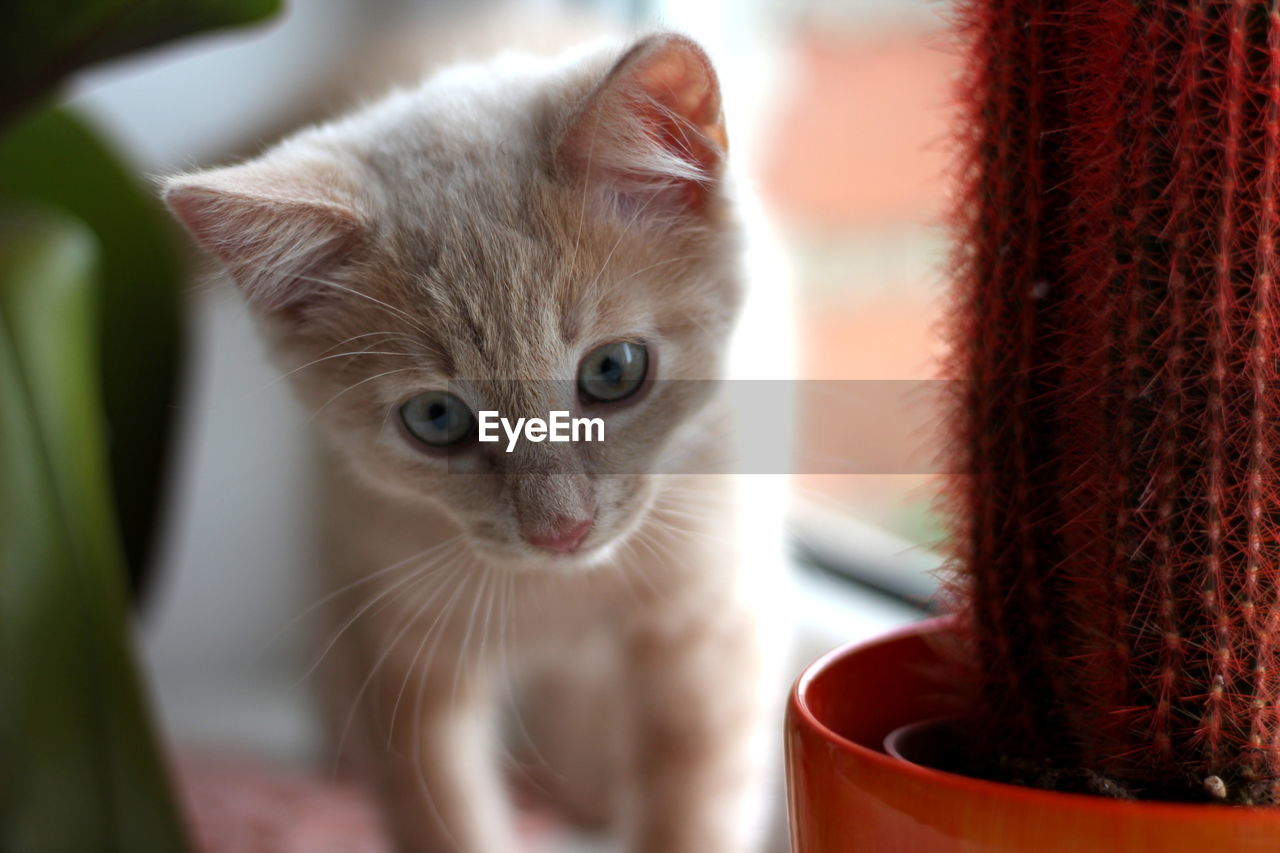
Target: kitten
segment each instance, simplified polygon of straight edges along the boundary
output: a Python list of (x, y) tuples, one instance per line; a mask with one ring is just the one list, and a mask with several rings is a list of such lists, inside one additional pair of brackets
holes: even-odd
[[(617, 825), (639, 853), (740, 853), (754, 848), (762, 827), (772, 715), (783, 694), (769, 675), (778, 652), (767, 629), (772, 564), (746, 569), (757, 547), (734, 531), (756, 524), (736, 506), (735, 479), (713, 473), (730, 434), (712, 382), (691, 381), (720, 378), (743, 291), (742, 236), (726, 166), (727, 143), (716, 76), (703, 50), (683, 36), (658, 33), (621, 49), (596, 45), (555, 59), (510, 56), (482, 65), (457, 67), (336, 121), (303, 131), (247, 163), (171, 178), (163, 198), (193, 236), (222, 261), (256, 312), (269, 346), (324, 436), (325, 569), (336, 582), (368, 593), (328, 599), (324, 676), (335, 744), (374, 784), (401, 853), (508, 853), (519, 849), (502, 780), (498, 711), (519, 697), (512, 742), (527, 750), (539, 786), (582, 822)], [(485, 444), (476, 441), (475, 414), (483, 408), (513, 419), (563, 410), (604, 420), (605, 442)]]

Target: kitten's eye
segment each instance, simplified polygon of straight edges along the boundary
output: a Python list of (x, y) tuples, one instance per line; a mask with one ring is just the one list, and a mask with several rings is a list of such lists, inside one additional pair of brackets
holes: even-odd
[(602, 346), (586, 356), (579, 367), (578, 382), (579, 391), (586, 400), (596, 402), (617, 402), (633, 394), (641, 387), (648, 371), (648, 353), (644, 345), (630, 342), (617, 342)]
[(475, 418), (469, 407), (455, 395), (442, 391), (429, 391), (409, 399), (400, 407), (400, 415), (407, 429), (417, 438), (429, 445), (436, 447), (445, 447), (457, 444), (471, 435), (475, 426)]

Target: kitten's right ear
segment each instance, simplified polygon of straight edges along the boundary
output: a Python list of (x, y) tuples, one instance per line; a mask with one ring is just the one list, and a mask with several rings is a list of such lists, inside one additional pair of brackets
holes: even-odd
[(343, 176), (336, 164), (262, 160), (169, 178), (161, 191), (165, 202), (198, 243), (222, 260), (252, 305), (269, 312), (294, 312), (321, 288), (326, 275), (360, 245), (364, 227), (353, 192), (343, 191)]

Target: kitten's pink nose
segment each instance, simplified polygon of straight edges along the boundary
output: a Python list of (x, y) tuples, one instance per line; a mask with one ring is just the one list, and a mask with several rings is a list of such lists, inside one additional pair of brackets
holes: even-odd
[(578, 519), (562, 517), (553, 520), (549, 529), (521, 529), (521, 534), (525, 541), (536, 547), (557, 553), (573, 553), (577, 550), (593, 524), (593, 519)]

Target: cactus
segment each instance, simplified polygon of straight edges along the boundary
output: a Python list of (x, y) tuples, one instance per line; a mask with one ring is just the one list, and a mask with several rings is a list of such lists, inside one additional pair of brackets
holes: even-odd
[(958, 16), (969, 64), (963, 87), (963, 165), (957, 209), (956, 296), (952, 333), (957, 382), (953, 413), (955, 462), (967, 472), (951, 492), (959, 605), (993, 754), (1012, 766), (1048, 768), (1040, 781), (1153, 798), (1216, 798), (1238, 803), (1280, 804), (1280, 384), (1280, 258), (1280, 0), (964, 0)]

